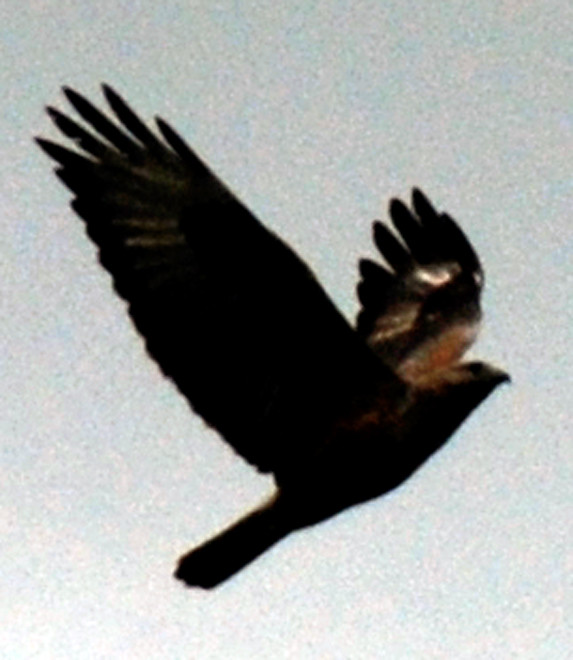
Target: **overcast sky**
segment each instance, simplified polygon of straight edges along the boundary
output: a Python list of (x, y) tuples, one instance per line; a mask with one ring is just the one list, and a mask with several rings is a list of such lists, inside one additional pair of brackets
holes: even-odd
[[(572, 458), (571, 439), (572, 218), (572, 7), (566, 0), (418, 1), (244, 2), (239, 0), (164, 2), (13, 0), (0, 7), (2, 112), (0, 116), (2, 216), (0, 278), (2, 387), (0, 509), (0, 656), (8, 658), (216, 658), (561, 659), (571, 647), (570, 612)], [(205, 427), (149, 359), (78, 220), (68, 208), (69, 195), (53, 176), (49, 161), (31, 141), (32, 135), (56, 136), (42, 108), (48, 103), (66, 108), (60, 85), (71, 85), (99, 103), (101, 81), (112, 83), (147, 120), (158, 114), (170, 121), (263, 221), (296, 248), (349, 319), (354, 316), (358, 258), (372, 254), (370, 221), (386, 214), (387, 201), (419, 185), (439, 207), (455, 215), (474, 243), (486, 268), (485, 327), (472, 354), (510, 370), (514, 383), (498, 390), (426, 466), (398, 491), (288, 538), (230, 582), (212, 593), (185, 589), (170, 577), (177, 557), (262, 500), (272, 487)]]

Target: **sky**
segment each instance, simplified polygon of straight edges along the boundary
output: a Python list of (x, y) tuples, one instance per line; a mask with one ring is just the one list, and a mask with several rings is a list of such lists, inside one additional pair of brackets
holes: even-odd
[[(0, 419), (0, 656), (11, 659), (222, 658), (558, 659), (567, 657), (571, 644), (572, 364), (571, 360), (572, 288), (571, 154), (573, 150), (571, 4), (563, 0), (512, 0), (364, 2), (124, 1), (23, 0), (0, 7), (2, 112), (1, 120), (0, 342), (2, 415)], [(52, 174), (51, 165), (32, 141), (33, 135), (57, 136), (43, 110), (46, 103), (68, 110), (60, 86), (69, 85), (101, 104), (100, 82), (112, 84), (147, 121), (159, 114), (170, 122), (267, 226), (283, 236), (307, 262), (346, 317), (354, 319), (358, 258), (372, 256), (371, 221), (386, 216), (388, 200), (420, 186), (438, 206), (456, 217), (478, 250), (486, 272), (483, 331), (471, 354), (507, 369), (514, 382), (497, 390), (414, 478), (388, 496), (354, 508), (318, 526), (293, 534), (228, 583), (212, 592), (185, 589), (171, 577), (177, 557), (259, 503), (273, 489), (271, 480), (258, 474), (207, 428), (150, 360), (79, 221), (68, 208), (69, 195)]]

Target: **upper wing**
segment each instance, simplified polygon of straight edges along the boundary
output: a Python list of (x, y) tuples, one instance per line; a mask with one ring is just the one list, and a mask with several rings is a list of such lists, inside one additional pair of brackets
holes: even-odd
[(357, 320), (357, 331), (381, 358), (405, 380), (414, 381), (435, 369), (447, 366), (458, 359), (473, 341), (477, 333), (481, 313), (479, 300), (484, 278), (478, 258), (470, 243), (454, 220), (445, 213), (438, 214), (424, 195), (419, 190), (413, 189), (413, 213), (399, 200), (392, 200), (390, 207), (391, 220), (403, 243), (386, 226), (378, 222), (374, 224), (374, 242), (390, 268), (384, 267), (369, 260), (362, 260), (360, 264), (361, 279), (357, 290), (362, 307)]
[(117, 94), (104, 85), (105, 96), (120, 123), (120, 128), (75, 91), (65, 89), (65, 94), (80, 116), (95, 130), (91, 132), (53, 108), (47, 110), (59, 130), (76, 144), (81, 154), (44, 139), (37, 139), (43, 150), (59, 164), (57, 174), (75, 195), (72, 206), (85, 221), (89, 235), (99, 247), (101, 262), (112, 275), (116, 291), (128, 302), (130, 315), (146, 341), (148, 351), (206, 421), (216, 428), (234, 448), (263, 471), (275, 471), (298, 459), (297, 452), (313, 450), (302, 443), (312, 437), (312, 424), (323, 414), (331, 414), (347, 383), (354, 382), (359, 374), (383, 367), (335, 308), (307, 267), (282, 241), (263, 227), (163, 120), (156, 119), (162, 140), (149, 130)]

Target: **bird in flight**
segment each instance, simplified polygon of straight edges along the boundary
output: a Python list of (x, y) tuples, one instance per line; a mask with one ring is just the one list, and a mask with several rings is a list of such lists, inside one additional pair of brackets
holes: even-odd
[(389, 212), (394, 231), (380, 221), (373, 224), (373, 240), (384, 261), (360, 260), (357, 293), (361, 306), (354, 327), (342, 316), (309, 268), (285, 242), (261, 224), (169, 125), (157, 117), (158, 133), (151, 131), (115, 91), (103, 84), (104, 94), (114, 116), (113, 121), (77, 92), (65, 87), (63, 92), (83, 122), (48, 106), (48, 115), (76, 150), (39, 137), (36, 142), (57, 163), (56, 174), (73, 193), (72, 209), (81, 217), (118, 294), (127, 302), (130, 315), (152, 357), (207, 424), (252, 465), (275, 478), (276, 491), (269, 500), (180, 559), (174, 575), (189, 586), (211, 588), (223, 582), (291, 532), (322, 521), (351, 506), (379, 496), (399, 486), (444, 443), (471, 412), (508, 376), (504, 371), (479, 361), (463, 361), (463, 355), (477, 334), (484, 277), (478, 257), (462, 230), (448, 214), (437, 212), (420, 189), (413, 189), (411, 208), (398, 200), (390, 201)]

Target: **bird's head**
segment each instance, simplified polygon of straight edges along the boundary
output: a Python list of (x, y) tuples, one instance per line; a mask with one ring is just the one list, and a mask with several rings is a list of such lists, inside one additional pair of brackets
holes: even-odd
[(414, 424), (420, 432), (431, 429), (438, 442), (444, 442), (469, 415), (478, 406), (502, 383), (510, 381), (509, 375), (497, 367), (477, 361), (455, 363), (417, 382), (417, 400), (412, 410)]
[(441, 399), (449, 409), (454, 406), (465, 412), (464, 418), (502, 383), (510, 381), (510, 377), (505, 371), (486, 363), (478, 361), (456, 363), (436, 373), (427, 383), (428, 388), (437, 399)]
[(472, 361), (470, 362), (461, 362), (450, 367), (446, 372), (445, 381), (445, 385), (448, 389), (452, 389), (454, 393), (459, 392), (462, 396), (467, 397), (476, 398), (476, 406), (493, 391), (498, 386), (503, 383), (511, 380), (509, 374), (502, 370), (496, 367), (486, 363), (478, 361)]

